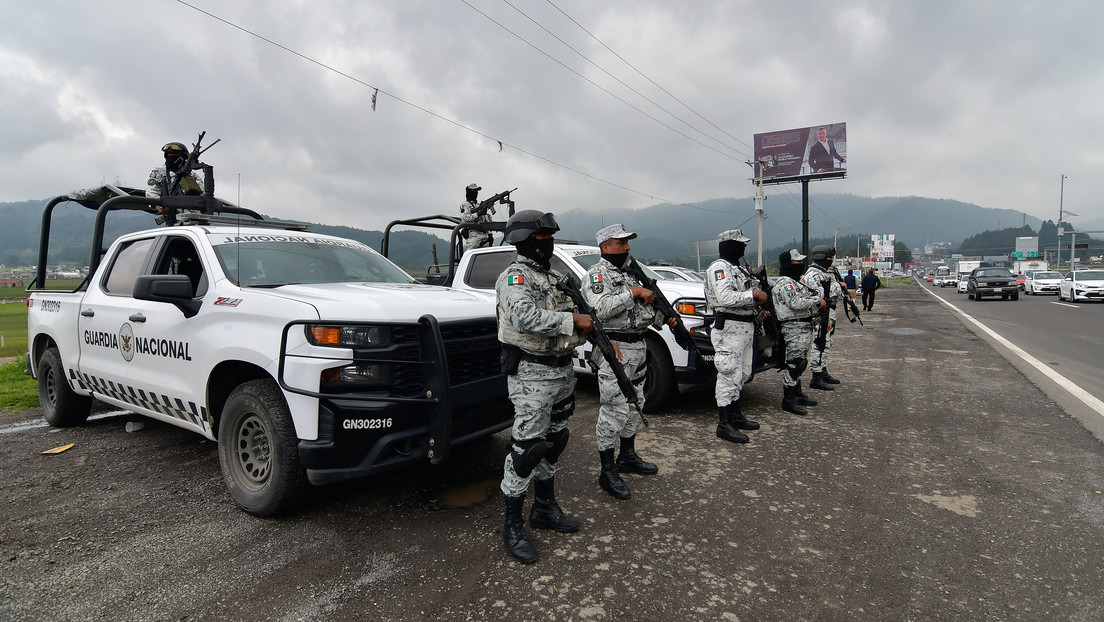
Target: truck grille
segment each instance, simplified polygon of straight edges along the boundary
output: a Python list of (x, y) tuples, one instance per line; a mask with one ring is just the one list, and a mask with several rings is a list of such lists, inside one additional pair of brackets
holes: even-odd
[[(449, 371), (449, 384), (453, 386), (498, 375), (500, 371), (500, 356), (501, 346), (497, 338), (497, 325), (493, 319), (440, 324), (440, 328)], [(431, 354), (421, 352), (418, 340), (418, 326), (407, 326), (393, 329), (392, 339), (395, 346), (388, 356), (394, 363), (392, 367), (393, 393), (402, 396), (412, 396), (424, 393), (423, 369), (426, 364), (419, 362)]]

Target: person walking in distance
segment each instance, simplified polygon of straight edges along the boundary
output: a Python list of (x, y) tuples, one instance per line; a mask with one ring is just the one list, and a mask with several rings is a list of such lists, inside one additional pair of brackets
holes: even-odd
[[(582, 292), (588, 303), (594, 310), (610, 339), (617, 347), (625, 373), (631, 379), (641, 407), (645, 404), (643, 387), (647, 354), (645, 336), (650, 326), (662, 326), (662, 315), (653, 307), (654, 293), (645, 287), (632, 275), (622, 270), (629, 258), (629, 240), (636, 238), (638, 234), (626, 231), (622, 224), (612, 224), (598, 231), (594, 236), (601, 250), (601, 259), (589, 269)], [(635, 408), (630, 406), (606, 360), (595, 352), (601, 404), (595, 430), (601, 466), (598, 482), (601, 488), (617, 499), (628, 499), (632, 494), (621, 476), (622, 472), (652, 475), (658, 472), (658, 466), (642, 459), (635, 451), (635, 440), (641, 417)], [(614, 440), (619, 440), (620, 452), (614, 461)], [(675, 319), (667, 321), (673, 327)]]
[(880, 288), (882, 284), (880, 279), (875, 273), (873, 268), (870, 268), (867, 274), (863, 276), (862, 282), (863, 296), (863, 310), (871, 310), (874, 303), (875, 295), (876, 290)]
[(809, 257), (811, 262), (801, 280), (807, 287), (821, 293), (828, 305), (828, 325), (817, 330), (827, 330), (823, 348), (814, 340), (810, 365), (812, 372), (811, 388), (828, 391), (834, 390), (834, 385), (841, 382), (829, 374), (827, 368), (828, 355), (832, 342), (832, 337), (836, 323), (836, 306), (844, 291), (831, 268), (836, 252), (834, 248), (826, 245), (818, 245), (811, 250)]
[(569, 440), (568, 419), (573, 414), (575, 381), (572, 364), (576, 347), (583, 343), (585, 334), (595, 329), (591, 316), (575, 312), (574, 304), (556, 285), (567, 277), (550, 267), (554, 241), (553, 234), (560, 229), (553, 214), (524, 209), (510, 217), (504, 231), (504, 240), (516, 247), (519, 257), (503, 271), (495, 283), (499, 341), (503, 343), (502, 366), (507, 378), (508, 394), (515, 410), (511, 449), (505, 459), (501, 489), (505, 497), (504, 543), (508, 552), (521, 563), (533, 563), (538, 556), (525, 528), (522, 511), (530, 480), (534, 482), (535, 494), (529, 517), (531, 527), (566, 532), (578, 531), (579, 521), (563, 512), (555, 498), (556, 465)]
[(804, 415), (808, 413), (804, 406), (817, 406), (817, 401), (802, 392), (800, 378), (807, 365), (814, 334), (814, 329), (819, 310), (824, 309), (827, 303), (818, 291), (814, 291), (800, 281), (804, 270), (804, 257), (795, 248), (780, 254), (780, 277), (772, 287), (772, 297), (777, 318), (785, 344), (785, 373), (782, 377), (783, 393), (782, 409), (793, 414)]
[(719, 421), (716, 433), (719, 438), (737, 443), (746, 443), (751, 439), (741, 430), (756, 430), (760, 427), (757, 422), (747, 419), (740, 409), (741, 388), (751, 375), (756, 306), (767, 301), (767, 292), (756, 289), (757, 279), (739, 264), (749, 240), (738, 228), (720, 233), (718, 237), (720, 257), (709, 266), (706, 273), (705, 292), (708, 311), (716, 317), (709, 337), (715, 350), (714, 363), (717, 370), (715, 397), (719, 412)]

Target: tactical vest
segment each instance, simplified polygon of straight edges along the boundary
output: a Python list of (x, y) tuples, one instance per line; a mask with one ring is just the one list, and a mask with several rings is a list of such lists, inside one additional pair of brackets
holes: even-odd
[[(600, 285), (605, 295), (615, 295), (630, 292), (633, 287), (641, 285), (635, 278), (616, 268), (603, 259), (596, 264), (588, 271), (587, 282), (582, 287), (589, 288), (596, 294), (595, 286)], [(636, 333), (642, 332), (655, 322), (657, 312), (651, 305), (646, 305), (638, 299), (633, 298), (631, 309), (622, 309), (612, 317), (602, 319), (603, 327), (608, 330)], [(595, 281), (595, 276), (600, 277), (601, 281)]]
[(776, 282), (772, 289), (775, 310), (778, 321), (785, 321), (795, 319), (803, 319), (813, 317), (819, 313), (815, 304), (809, 309), (795, 309), (789, 305), (790, 292), (786, 291), (787, 286), (792, 286), (796, 290), (795, 295), (799, 297), (815, 297), (819, 299), (821, 292), (812, 290), (805, 284), (783, 275)]
[[(560, 356), (571, 352), (585, 341), (584, 337), (576, 332), (569, 335), (548, 336), (519, 331), (509, 319), (503, 317), (503, 308), (497, 305), (498, 325), (498, 338), (502, 343), (513, 345), (534, 354), (547, 354)], [(519, 272), (522, 277), (522, 287), (532, 290), (538, 290), (544, 303), (543, 309), (562, 312), (572, 312), (576, 308), (568, 296), (554, 286), (563, 276), (553, 270), (549, 272), (535, 271), (520, 262), (514, 262), (507, 268), (506, 273)]]

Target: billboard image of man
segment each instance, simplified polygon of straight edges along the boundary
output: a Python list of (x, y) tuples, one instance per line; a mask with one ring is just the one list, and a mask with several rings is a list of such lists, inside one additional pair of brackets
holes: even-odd
[(810, 170), (815, 173), (829, 172), (835, 169), (835, 161), (837, 160), (842, 163), (846, 162), (846, 158), (837, 151), (834, 140), (827, 137), (827, 131), (825, 127), (819, 127), (816, 131), (817, 141), (812, 144), (809, 150), (808, 162)]

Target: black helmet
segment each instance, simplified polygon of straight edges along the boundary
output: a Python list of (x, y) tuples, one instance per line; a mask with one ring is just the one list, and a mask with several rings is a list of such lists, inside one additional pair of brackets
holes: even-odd
[(164, 145), (162, 149), (165, 159), (166, 165), (166, 169), (174, 173), (182, 173), (185, 167), (189, 157), (189, 151), (182, 143), (176, 142), (171, 142)]
[(809, 258), (815, 261), (822, 261), (830, 257), (834, 257), (836, 253), (835, 248), (825, 245), (819, 245), (810, 250)]
[(161, 148), (166, 157), (173, 155), (181, 155), (188, 158), (189, 152), (184, 144), (177, 142), (171, 142), (166, 144)]
[(553, 214), (534, 210), (524, 210), (516, 213), (508, 219), (504, 232), (504, 241), (511, 244), (516, 244), (527, 239), (533, 234), (541, 230), (556, 232), (560, 229)]

